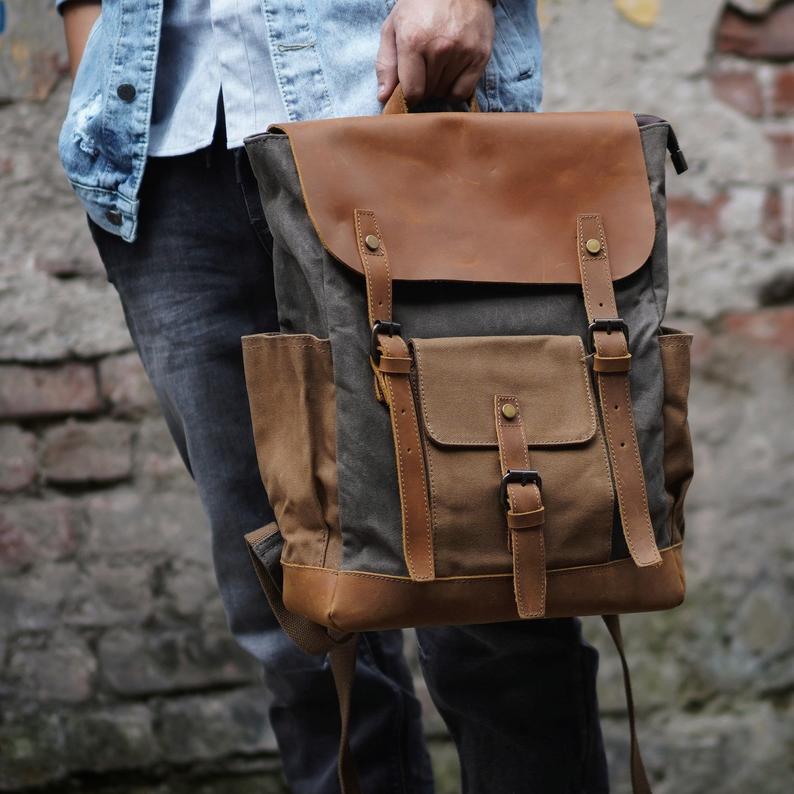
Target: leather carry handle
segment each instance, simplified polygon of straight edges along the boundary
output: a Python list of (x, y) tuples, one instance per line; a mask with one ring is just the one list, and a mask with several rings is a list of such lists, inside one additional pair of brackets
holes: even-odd
[[(400, 84), (398, 83), (394, 91), (383, 107), (382, 115), (405, 114), (410, 113), (410, 109)], [(477, 100), (475, 91), (467, 102), (468, 107), (470, 112), (481, 112)]]

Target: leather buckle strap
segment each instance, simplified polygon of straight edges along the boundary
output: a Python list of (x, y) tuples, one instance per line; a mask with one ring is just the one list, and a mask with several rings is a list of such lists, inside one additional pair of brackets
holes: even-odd
[(545, 613), (546, 584), (545, 553), (543, 530), (545, 509), (542, 503), (542, 481), (539, 473), (531, 468), (521, 408), (517, 396), (494, 395), (494, 411), (502, 477), (499, 490), (500, 503), (505, 510), (509, 542), (513, 560), (513, 582), (518, 615), (522, 618), (542, 617)]
[(592, 320), (588, 327), (587, 342), (587, 352), (591, 354), (595, 351), (595, 344), (594, 335), (596, 331), (603, 331), (610, 334), (616, 331), (620, 331), (625, 335), (626, 345), (628, 348), (630, 340), (629, 329), (627, 323), (621, 318), (597, 318)]
[[(410, 374), (412, 359), (409, 355), (383, 355), (384, 339), (385, 335), (391, 338), (396, 336), (401, 338), (401, 325), (395, 322), (378, 320), (372, 325), (370, 345), (370, 359), (377, 378), (378, 373), (395, 373)], [(379, 388), (382, 393), (381, 385), (378, 381)]]
[(662, 560), (658, 549), (650, 516), (647, 494), (635, 426), (628, 373), (631, 358), (627, 325), (618, 315), (605, 232), (600, 214), (582, 214), (577, 216), (577, 230), (578, 254), (585, 306), (589, 323), (588, 340), (594, 353), (593, 364), (606, 440), (624, 535), (631, 557), (637, 566), (642, 567), (661, 564)]
[(524, 486), (530, 483), (537, 485), (538, 489), (542, 491), (542, 479), (538, 471), (526, 469), (508, 469), (502, 478), (499, 490), (500, 502), (507, 512), (510, 508), (507, 492), (507, 486), (511, 483), (517, 483)]
[(392, 285), (389, 258), (378, 222), (372, 211), (356, 209), (354, 215), (356, 237), (366, 283), (368, 315), (371, 328), (369, 358), (373, 369), (376, 399), (388, 405), (393, 435), (401, 510), (404, 555), (409, 575), (416, 581), (426, 581), (435, 579), (434, 554), (430, 508), (426, 472), (418, 419), (410, 377), (412, 358), (401, 333), (401, 326), (392, 319)]
[[(629, 372), (631, 365), (631, 355), (628, 351), (630, 339), (628, 326), (622, 318), (596, 318), (589, 324), (587, 338), (587, 353), (593, 356), (593, 369), (597, 372)], [(603, 334), (607, 336), (620, 332), (625, 338), (625, 353), (607, 356), (599, 353), (596, 347), (605, 348), (602, 336), (601, 345), (596, 346), (596, 334)]]
[(398, 322), (377, 320), (372, 325), (370, 341), (370, 356), (376, 367), (380, 362), (382, 354), (379, 345), (379, 339), (380, 335), (385, 334), (389, 336), (401, 336), (402, 330), (401, 326)]

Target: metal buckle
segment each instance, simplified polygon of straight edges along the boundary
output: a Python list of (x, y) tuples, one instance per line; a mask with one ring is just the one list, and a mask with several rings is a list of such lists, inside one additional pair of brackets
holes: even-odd
[(595, 352), (594, 345), (594, 332), (598, 330), (605, 331), (609, 334), (615, 330), (619, 330), (623, 332), (626, 338), (627, 349), (628, 348), (630, 339), (628, 325), (622, 318), (611, 318), (609, 319), (594, 319), (588, 327), (586, 344), (588, 354), (592, 354)]
[(509, 510), (509, 502), (507, 496), (507, 485), (513, 483), (520, 483), (522, 487), (532, 483), (542, 490), (542, 479), (538, 471), (534, 470), (522, 470), (518, 469), (514, 470), (509, 469), (501, 480), (499, 494), (500, 502), (505, 510)]
[(379, 364), (381, 357), (381, 353), (378, 348), (377, 339), (378, 335), (384, 333), (391, 337), (395, 335), (401, 336), (401, 326), (398, 322), (382, 321), (376, 320), (372, 327), (370, 346), (370, 357), (375, 365)]

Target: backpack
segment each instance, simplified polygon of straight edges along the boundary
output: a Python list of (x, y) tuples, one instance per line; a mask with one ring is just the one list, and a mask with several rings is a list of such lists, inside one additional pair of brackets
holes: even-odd
[(277, 521), (246, 536), (259, 579), (284, 630), (309, 653), (329, 653), (343, 713), (339, 779), (345, 794), (359, 792), (346, 738), (357, 631), (602, 614), (623, 661), (631, 732), (631, 768), (635, 794), (650, 792), (635, 734), (631, 694), (617, 614), (673, 608), (684, 600), (683, 502), (693, 471), (687, 416), (691, 335), (663, 326), (668, 287), (665, 206), (665, 152), (669, 149), (678, 174), (687, 166), (668, 121), (628, 112), (532, 113), (408, 112), (399, 89), (380, 116), (281, 123), (245, 141), (274, 241), (273, 260), (280, 331), (242, 337), (245, 374), (260, 473)]

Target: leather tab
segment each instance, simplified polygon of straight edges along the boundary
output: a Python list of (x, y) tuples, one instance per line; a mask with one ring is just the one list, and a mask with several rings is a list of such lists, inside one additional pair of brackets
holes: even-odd
[(630, 730), (630, 763), (633, 794), (652, 794), (650, 785), (641, 755), (636, 728), (635, 712), (630, 673), (624, 647), (619, 616), (615, 615), (603, 615), (602, 618), (609, 632), (620, 658), (624, 681), (624, 686)]
[[(369, 357), (375, 376), (375, 392), (377, 400), (385, 402), (389, 409), (395, 453), (401, 506), (404, 557), (410, 577), (418, 581), (429, 581), (435, 579), (435, 569), (431, 519), (425, 463), (421, 445), (418, 419), (410, 378), (412, 359), (405, 341), (398, 335), (378, 334), (377, 341), (380, 358), (377, 364)], [(388, 254), (375, 214), (367, 210), (355, 210), (355, 230), (366, 282), (369, 321), (392, 322), (392, 285)]]
[[(644, 476), (636, 433), (627, 367), (623, 368), (630, 358), (627, 335), (619, 330), (604, 330), (599, 328), (593, 331), (594, 365), (606, 440), (616, 489), (619, 509), (625, 539), (633, 561), (640, 567), (659, 565), (662, 561), (657, 545), (650, 516)], [(606, 234), (599, 214), (583, 214), (577, 216), (577, 234), (578, 252), (586, 313), (591, 324), (596, 318), (619, 320), (613, 285)], [(587, 249), (587, 240), (596, 240), (598, 244), (596, 254)]]
[(593, 356), (593, 370), (597, 372), (626, 372), (630, 371), (631, 365), (631, 354), (624, 355), (613, 357), (598, 356), (597, 354)]
[(510, 529), (525, 529), (540, 526), (545, 522), (545, 508), (541, 506), (540, 508), (530, 511), (518, 513), (511, 511), (506, 512), (507, 524)]
[[(517, 482), (508, 484), (506, 490), (508, 502), (507, 523), (513, 559), (513, 575), (515, 599), (519, 616), (524, 619), (542, 617), (545, 613), (546, 583), (545, 552), (543, 532), (543, 507), (540, 487), (537, 483), (529, 482), (524, 485)], [(524, 423), (518, 399), (514, 396), (494, 395), (494, 410), (501, 469), (503, 476), (510, 470), (530, 469), (530, 461), (524, 428)], [(505, 405), (513, 405), (516, 414), (508, 420), (502, 411)]]
[(376, 367), (381, 373), (397, 373), (406, 374), (410, 373), (412, 362), (412, 358), (399, 356), (395, 357), (382, 355)]
[[(366, 280), (368, 312), (370, 328), (377, 321), (390, 321), (392, 317), (392, 279), (389, 259), (375, 215), (372, 211), (356, 209), (354, 213), (357, 245)], [(378, 247), (373, 250), (367, 244), (367, 239), (378, 239)]]

